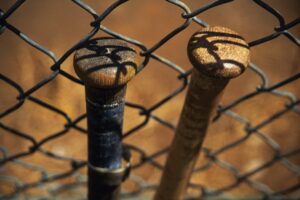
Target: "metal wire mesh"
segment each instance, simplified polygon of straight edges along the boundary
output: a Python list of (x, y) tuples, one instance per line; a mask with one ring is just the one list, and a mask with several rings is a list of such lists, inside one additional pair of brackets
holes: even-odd
[[(75, 84), (82, 84), (82, 82), (61, 68), (62, 63), (79, 47), (83, 45), (97, 33), (102, 31), (112, 36), (126, 41), (136, 46), (143, 58), (142, 66), (146, 67), (151, 59), (158, 61), (170, 70), (176, 71), (178, 79), (182, 86), (171, 92), (155, 104), (149, 107), (127, 101), (126, 106), (137, 110), (144, 119), (143, 121), (124, 134), (124, 138), (134, 135), (138, 130), (145, 127), (153, 120), (170, 129), (174, 130), (175, 126), (170, 122), (153, 114), (162, 106), (170, 101), (185, 90), (188, 84), (188, 80), (191, 70), (185, 70), (171, 61), (157, 54), (156, 51), (192, 23), (205, 27), (209, 24), (196, 16), (216, 7), (233, 2), (233, 0), (215, 0), (192, 11), (184, 1), (174, 0), (167, 0), (167, 2), (181, 9), (184, 23), (177, 27), (151, 47), (147, 47), (142, 43), (112, 30), (101, 23), (104, 19), (129, 0), (121, 0), (115, 1), (102, 13), (97, 13), (92, 7), (80, 0), (71, 1), (93, 17), (94, 21), (90, 22), (91, 30), (84, 37), (65, 52), (61, 57), (57, 58), (56, 55), (24, 33), (8, 21), (11, 15), (24, 4), (27, 0), (18, 0), (6, 11), (0, 10), (0, 34), (6, 31), (12, 32), (25, 42), (52, 59), (51, 73), (28, 90), (24, 90), (20, 84), (4, 74), (0, 74), (1, 81), (6, 84), (17, 92), (17, 103), (0, 113), (0, 119), (10, 116), (22, 108), (25, 102), (29, 101), (59, 115), (65, 119), (64, 129), (38, 140), (30, 133), (24, 132), (8, 125), (1, 120), (0, 127), (7, 134), (12, 134), (30, 143), (27, 150), (13, 154), (4, 145), (0, 146), (1, 155), (0, 164), (2, 168), (9, 164), (18, 166), (39, 173), (41, 178), (36, 182), (26, 183), (17, 179), (13, 174), (0, 173), (0, 181), (2, 185), (11, 184), (13, 189), (0, 195), (0, 199), (9, 199), (19, 197), (35, 199), (27, 192), (35, 188), (41, 188), (48, 192), (44, 196), (36, 199), (53, 199), (63, 193), (76, 189), (79, 194), (76, 198), (85, 198), (86, 176), (80, 170), (86, 167), (86, 161), (64, 156), (43, 148), (46, 143), (52, 142), (74, 129), (86, 134), (87, 130), (78, 124), (87, 118), (85, 113), (73, 119), (63, 110), (40, 99), (32, 96), (36, 91), (53, 81), (58, 77), (63, 77), (70, 80)], [(234, 177), (235, 181), (220, 188), (211, 188), (199, 184), (191, 183), (189, 188), (200, 191), (198, 195), (187, 199), (213, 198), (223, 194), (227, 195), (229, 191), (244, 183), (259, 193), (255, 198), (276, 199), (283, 199), (292, 198), (290, 194), (299, 193), (300, 183), (300, 166), (288, 159), (293, 156), (299, 156), (300, 148), (295, 149), (286, 153), (281, 153), (281, 146), (271, 137), (264, 133), (262, 129), (287, 113), (292, 112), (299, 116), (300, 112), (300, 100), (295, 95), (280, 88), (296, 81), (300, 76), (299, 72), (288, 78), (272, 85), (268, 84), (268, 75), (259, 67), (252, 62), (249, 67), (261, 81), (260, 85), (253, 87), (253, 91), (236, 99), (227, 105), (219, 106), (213, 121), (217, 122), (222, 120), (225, 114), (245, 127), (243, 136), (216, 149), (203, 148), (202, 153), (207, 161), (196, 169), (194, 173), (201, 173), (207, 171), (212, 165), (216, 165), (230, 173)], [(225, 152), (240, 145), (254, 136), (273, 149), (273, 158), (246, 172), (242, 172), (232, 164), (221, 159), (221, 155)], [(270, 94), (287, 99), (285, 107), (277, 108), (275, 113), (257, 124), (253, 124), (244, 116), (232, 110), (236, 107), (264, 93)], [(134, 175), (134, 171), (144, 167), (147, 163), (161, 170), (163, 166), (155, 159), (168, 153), (168, 147), (151, 154), (147, 154), (142, 147), (134, 145), (127, 145), (132, 152), (139, 155), (139, 160), (132, 165), (133, 173), (129, 180), (134, 182), (136, 186), (134, 190), (125, 192), (121, 195), (125, 198), (141, 197), (146, 191), (154, 191), (158, 185), (149, 183), (138, 176)], [(261, 0), (253, 0), (253, 2), (275, 17), (278, 24), (271, 33), (249, 43), (250, 47), (264, 44), (278, 37), (287, 37), (292, 44), (299, 46), (300, 40), (288, 30), (300, 24), (300, 17), (286, 23), (285, 18), (274, 8), (266, 2)], [(288, 187), (274, 191), (266, 184), (250, 178), (256, 174), (276, 164), (278, 162), (297, 177), (299, 181)], [(22, 159), (40, 153), (44, 156), (70, 163), (71, 168), (63, 169), (60, 173), (53, 173), (42, 166), (37, 165)], [(70, 183), (64, 183), (59, 181), (69, 177), (74, 177)]]

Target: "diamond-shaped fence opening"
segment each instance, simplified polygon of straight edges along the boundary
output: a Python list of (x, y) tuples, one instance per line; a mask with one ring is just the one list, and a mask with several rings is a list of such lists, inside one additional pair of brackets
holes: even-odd
[[(86, 199), (87, 187), (87, 178), (86, 137), (87, 131), (83, 84), (74, 74), (72, 61), (74, 52), (93, 38), (106, 36), (118, 38), (131, 44), (139, 54), (139, 64), (143, 70), (128, 87), (124, 123), (123, 143), (131, 152), (131, 174), (122, 185), (122, 199), (147, 199), (152, 197), (158, 186), (189, 83), (192, 65), (187, 61), (186, 48), (189, 37), (195, 30), (215, 24), (229, 27), (254, 40), (248, 41), (251, 51), (251, 63), (243, 76), (231, 82), (214, 116), (187, 190), (186, 199), (300, 199), (300, 138), (299, 134), (300, 104), (298, 87), (300, 74), (299, 57), (299, 1), (265, 1), (261, 0), (245, 1), (223, 0), (206, 1), (170, 0), (163, 2), (118, 0), (101, 2), (74, 0), (69, 2), (57, 1), (34, 1), (18, 0), (14, 2), (1, 2), (0, 7), (0, 87), (0, 199)], [(38, 62), (38, 59), (25, 59), (24, 50), (20, 45), (31, 45), (25, 52), (35, 58), (43, 59), (50, 58), (47, 62)]]

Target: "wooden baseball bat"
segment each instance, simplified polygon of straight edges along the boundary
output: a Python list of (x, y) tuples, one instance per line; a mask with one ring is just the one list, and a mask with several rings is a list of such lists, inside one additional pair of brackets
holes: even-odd
[(127, 43), (121, 40), (112, 38), (100, 38), (89, 41), (83, 48), (76, 51), (74, 58), (74, 67), (77, 74), (85, 85), (88, 128), (88, 200), (114, 200), (119, 199), (120, 185), (116, 176), (121, 170), (122, 150), (121, 138), (122, 140), (122, 129), (126, 87), (127, 82), (133, 78), (137, 71), (137, 56), (136, 51), (129, 47)]
[(207, 131), (208, 126), (215, 108), (221, 97), (224, 90), (230, 79), (238, 76), (244, 72), (248, 65), (250, 57), (248, 45), (243, 38), (233, 31), (227, 28), (217, 26), (213, 27), (204, 28), (194, 34), (189, 41), (187, 50), (189, 58), (194, 67), (192, 72), (191, 79), (184, 105), (176, 131), (166, 163), (161, 180), (160, 185), (155, 195), (155, 200), (178, 200), (183, 199), (194, 167)]

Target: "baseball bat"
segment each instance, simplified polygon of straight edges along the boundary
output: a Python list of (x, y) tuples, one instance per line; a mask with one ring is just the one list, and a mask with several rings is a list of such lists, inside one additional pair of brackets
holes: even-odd
[(242, 37), (235, 32), (227, 28), (216, 26), (204, 28), (194, 34), (189, 40), (187, 50), (189, 59), (194, 67), (192, 73), (190, 82), (182, 112), (174, 136), (164, 169), (160, 184), (155, 195), (155, 200), (178, 200), (183, 199), (194, 167), (196, 162), (211, 119), (212, 114), (215, 110), (216, 106), (220, 99), (224, 90), (230, 79), (238, 76), (243, 73), (249, 64), (250, 54), (248, 45)]
[(76, 51), (74, 57), (74, 68), (76, 73), (85, 85), (88, 131), (88, 200), (114, 200), (119, 199), (120, 187), (120, 183), (116, 181), (118, 172), (122, 171), (122, 167), (121, 163), (123, 150), (121, 142), (122, 138), (122, 129), (126, 87), (127, 82), (133, 78), (137, 71), (137, 53), (127, 43), (121, 40), (113, 38), (98, 38), (88, 42), (85, 46)]

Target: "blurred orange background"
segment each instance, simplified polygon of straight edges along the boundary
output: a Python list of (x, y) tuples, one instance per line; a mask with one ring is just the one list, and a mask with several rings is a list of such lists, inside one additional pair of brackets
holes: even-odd
[[(88, 13), (70, 1), (48, 0), (32, 0), (25, 3), (6, 20), (37, 42), (53, 52), (58, 58), (91, 30), (90, 22), (94, 20)], [(139, 41), (149, 48), (184, 22), (181, 16), (182, 10), (166, 1), (156, 0), (131, 0), (116, 9), (103, 21), (103, 25), (114, 31)], [(7, 29), (0, 37), (0, 72), (21, 85), (26, 91), (51, 73), (50, 67), (53, 63), (49, 58), (23, 41)], [(249, 42), (270, 34), (278, 23), (275, 17), (251, 1), (236, 1), (213, 8), (197, 16), (211, 25), (221, 25), (232, 29), (240, 34)], [(251, 61), (261, 68), (268, 76), (270, 86), (299, 72), (300, 68), (299, 58), (300, 54), (299, 48), (285, 37), (281, 36), (273, 40), (251, 48)], [(130, 82), (127, 92), (127, 100), (144, 106), (148, 108), (179, 87), (181, 83), (177, 78), (178, 74), (151, 58), (146, 68)], [(59, 115), (29, 101), (25, 101), (21, 108), (0, 120), (5, 124), (30, 135), (38, 141), (64, 128), (65, 120)], [(60, 75), (32, 95), (62, 110), (74, 119), (85, 112), (84, 88)], [(246, 141), (217, 157), (230, 163), (242, 172), (250, 171), (273, 158), (274, 151), (256, 135), (252, 135)], [(278, 143), (282, 154), (299, 148), (300, 138), (299, 114), (289, 112), (260, 130)], [(287, 98), (264, 93), (242, 103), (232, 110), (245, 118), (254, 126), (284, 108)], [(147, 154), (151, 154), (169, 145), (173, 136), (173, 131), (151, 119), (148, 124), (126, 139), (125, 143), (136, 145), (144, 150)], [(212, 124), (205, 140), (204, 146), (213, 151), (240, 138), (245, 135), (244, 125), (229, 116), (224, 116), (216, 123)], [(186, 46), (190, 36), (201, 27), (193, 22), (189, 27), (174, 37), (155, 52), (187, 70), (191, 68), (186, 53)], [(86, 160), (86, 136), (71, 128), (68, 133), (44, 145), (45, 149), (60, 155)], [(299, 175), (289, 170), (279, 161), (274, 165), (253, 175), (250, 179), (266, 184), (275, 192), (299, 183)], [(261, 81), (258, 75), (249, 69), (242, 76), (231, 81), (222, 99), (222, 105), (226, 105), (241, 96), (256, 90)], [(192, 182), (211, 188), (220, 188), (235, 182), (234, 175), (214, 163), (209, 169), (193, 175)], [(152, 113), (176, 125), (180, 114), (186, 90)], [(37, 152), (20, 160), (40, 165), (54, 174), (70, 167), (68, 162), (51, 159)], [(7, 163), (0, 169), (0, 175), (13, 176), (26, 183), (37, 181), (40, 177), (39, 173), (19, 166), (13, 163)], [(296, 0), (283, 1), (277, 0), (269, 0), (265, 2), (280, 11), (288, 23), (300, 16), (300, 2)], [(0, 128), (0, 145), (6, 147), (10, 154), (25, 151), (32, 145)], [(17, 91), (0, 80), (0, 112), (16, 103)], [(133, 171), (133, 176), (138, 176), (150, 183), (157, 184), (162, 171), (149, 164), (144, 164), (144, 166)], [(137, 110), (127, 107), (125, 111), (124, 131), (128, 130), (144, 120)], [(233, 189), (227, 191), (229, 195), (250, 196), (260, 193), (245, 183), (243, 183)], [(98, 1), (86, 0), (85, 2), (100, 14), (114, 1), (108, 0)], [(293, 93), (296, 97), (300, 97), (299, 79), (279, 89)], [(192, 11), (211, 1), (205, 0), (185, 0)], [(73, 57), (71, 56), (61, 65), (62, 69), (75, 76), (72, 64)], [(14, 190), (11, 184), (0, 181), (0, 194), (5, 194)], [(32, 195), (43, 195), (47, 192), (42, 187), (26, 191)], [(0, 0), (0, 8), (6, 11), (15, 1)], [(296, 165), (300, 166), (300, 156), (296, 155), (288, 159)], [(300, 26), (296, 26), (289, 31), (299, 37), (300, 33)], [(162, 164), (165, 160), (165, 155), (155, 159)], [(202, 155), (198, 164), (203, 165), (206, 161)], [(129, 180), (123, 187), (133, 187)], [(96, 37), (106, 36), (100, 30)], [(80, 122), (80, 126), (86, 127), (86, 120)], [(133, 154), (133, 162), (137, 162), (138, 157)], [(200, 191), (191, 190), (190, 193), (194, 195)], [(300, 195), (300, 189), (291, 195)], [(71, 178), (63, 183), (72, 182)], [(84, 168), (81, 173), (86, 173)]]

